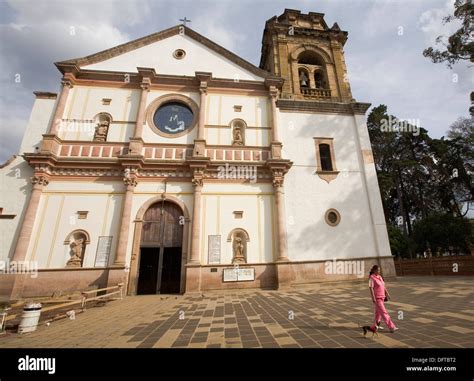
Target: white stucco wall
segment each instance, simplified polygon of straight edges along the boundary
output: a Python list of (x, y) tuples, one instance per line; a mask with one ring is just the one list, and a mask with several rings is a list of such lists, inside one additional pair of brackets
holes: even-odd
[[(0, 205), (3, 209), (3, 214), (17, 215), (12, 219), (0, 219), (0, 260), (5, 260), (12, 257), (15, 247), (21, 224), (23, 220), (25, 204), (29, 199), (31, 192), (31, 184), (30, 179), (34, 172), (21, 156), (17, 156), (0, 170)], [(49, 99), (37, 98), (34, 103), (31, 113), (18, 153), (20, 155), (26, 152), (35, 152), (35, 148), (39, 146), (43, 134), (47, 132), (50, 124), (55, 104), (55, 99)]]
[[(176, 35), (165, 39), (95, 64), (83, 66), (82, 69), (95, 70), (102, 70), (124, 72), (137, 72), (137, 67), (154, 68), (156, 73), (174, 75), (194, 76), (196, 71), (211, 72), (214, 78), (228, 78), (246, 80), (262, 80), (264, 79), (238, 66), (229, 60), (191, 38), (185, 35)], [(182, 59), (174, 59), (173, 52), (177, 49), (182, 49), (186, 52), (186, 56)]]
[(0, 205), (3, 209), (3, 214), (17, 215), (12, 219), (0, 219), (0, 260), (5, 260), (12, 257), (24, 214), (24, 205), (29, 198), (31, 193), (31, 188), (30, 179), (33, 174), (32, 170), (22, 157), (18, 156), (6, 166), (0, 169)]
[[(124, 193), (123, 183), (117, 182), (80, 182), (52, 181), (42, 195), (26, 260), (37, 260), (40, 268), (63, 268), (70, 257), (70, 247), (63, 242), (72, 231), (80, 229), (87, 231), (90, 236), (90, 243), (87, 247), (84, 259), (84, 267), (94, 267), (99, 236), (114, 236), (109, 264), (114, 264)], [(208, 235), (221, 235), (221, 264), (230, 264), (233, 256), (232, 243), (226, 240), (233, 228), (245, 229), (250, 237), (247, 248), (247, 262), (256, 263), (273, 262), (276, 254), (274, 216), (276, 215), (271, 184), (226, 184), (208, 183), (203, 187), (200, 247), (202, 264), (208, 264)], [(158, 200), (163, 190), (163, 183), (143, 182), (137, 185), (133, 198), (126, 261), (130, 262), (134, 233), (134, 221), (140, 208), (148, 201), (154, 198)], [(177, 198), (184, 203), (192, 219), (193, 201), (193, 187), (190, 183), (172, 182), (167, 184), (166, 194)], [(90, 211), (86, 219), (77, 219), (78, 210)], [(243, 218), (237, 220), (234, 216), (233, 211), (243, 211)]]
[[(38, 261), (39, 268), (61, 268), (65, 266), (70, 257), (70, 247), (63, 242), (71, 232), (81, 229), (87, 231), (90, 236), (90, 243), (87, 247), (84, 258), (84, 267), (94, 267), (97, 247), (99, 236), (114, 236), (111, 252), (115, 254), (123, 197), (123, 185), (119, 182), (73, 182), (51, 181), (42, 195), (26, 259)], [(87, 219), (78, 219), (77, 211), (88, 211)], [(114, 259), (112, 254), (110, 260)]]
[[(231, 145), (233, 139), (230, 124), (233, 119), (240, 119), (244, 120), (247, 126), (245, 130), (245, 144), (249, 146), (269, 146), (271, 139), (271, 126), (270, 105), (268, 97), (263, 96), (235, 95), (210, 93), (207, 98), (205, 139), (208, 145)], [(234, 109), (235, 105), (242, 106), (241, 111), (237, 113)]]
[[(140, 90), (74, 86), (70, 91), (64, 112), (62, 127), (59, 132), (59, 137), (64, 140), (73, 140), (92, 141), (95, 129), (95, 123), (91, 122), (100, 112), (109, 113), (112, 117), (112, 122), (108, 130), (107, 142), (128, 142), (134, 131), (140, 95)], [(269, 146), (271, 139), (271, 123), (269, 97), (263, 96), (235, 95), (215, 93), (208, 93), (205, 117), (205, 137), (208, 145), (231, 145), (233, 140), (230, 124), (233, 119), (243, 119), (246, 124), (245, 136), (246, 146)], [(188, 133), (182, 136), (170, 138), (158, 135), (145, 120), (142, 137), (145, 143), (159, 143), (192, 144), (197, 136), (197, 126)], [(178, 94), (190, 97), (200, 108), (200, 96), (198, 92), (178, 92), (158, 90), (151, 90), (147, 97), (147, 107), (158, 98), (164, 95)], [(113, 101), (109, 105), (102, 105), (102, 98), (109, 98)], [(235, 105), (243, 106), (239, 113), (234, 110)]]
[(20, 148), (19, 153), (22, 154), (26, 152), (35, 152), (35, 147), (39, 147), (43, 134), (47, 133), (52, 119), (56, 101), (55, 99), (36, 98), (34, 103)]
[[(93, 138), (96, 124), (90, 122), (97, 114), (102, 112), (109, 113), (112, 117), (112, 122), (109, 128), (107, 140), (114, 142), (128, 142), (128, 138), (133, 136), (140, 95), (140, 90), (136, 89), (125, 89), (102, 87), (74, 86), (69, 93), (63, 115), (63, 123), (58, 134), (61, 139), (66, 140), (80, 140), (91, 141)], [(110, 105), (103, 105), (102, 100), (104, 98), (112, 99)]]
[[(389, 254), (388, 241), (381, 238), (377, 243), (367, 189), (360, 145), (358, 141), (359, 137), (357, 132), (366, 130), (364, 119), (351, 116), (279, 112), (280, 133), (283, 143), (283, 156), (293, 161), (293, 165), (285, 179), (285, 192), (289, 257), (291, 261), (318, 260), (341, 258), (372, 257)], [(328, 183), (316, 174), (316, 152), (313, 137), (324, 137), (333, 138), (336, 168), (340, 172), (336, 179)], [(377, 237), (382, 237), (385, 227), (380, 200), (375, 196), (379, 191), (373, 177), (369, 177), (372, 200), (379, 232)], [(326, 211), (331, 208), (337, 209), (342, 217), (340, 223), (334, 227), (328, 225), (324, 218)], [(365, 139), (363, 147), (370, 147)]]
[[(228, 184), (209, 183), (204, 185), (202, 196), (202, 222), (200, 247), (202, 264), (208, 264), (208, 235), (221, 235), (221, 264), (231, 264), (233, 256), (232, 243), (228, 241), (228, 235), (236, 228), (244, 229), (249, 235), (250, 240), (247, 244), (247, 263), (262, 263), (274, 261), (276, 249), (274, 241), (274, 217), (276, 213), (274, 209), (273, 189), (271, 184)], [(243, 211), (242, 220), (234, 217), (234, 211)]]

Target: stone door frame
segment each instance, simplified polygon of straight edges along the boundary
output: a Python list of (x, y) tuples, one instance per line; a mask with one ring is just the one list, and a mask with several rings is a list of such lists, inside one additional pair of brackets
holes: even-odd
[[(134, 235), (129, 269), (130, 269), (127, 292), (128, 295), (136, 295), (137, 293), (139, 264), (140, 256), (140, 246), (143, 222), (143, 218), (146, 212), (152, 205), (162, 201), (163, 199), (161, 195), (155, 196), (146, 201), (140, 208), (137, 213), (135, 220), (133, 221), (135, 225), (134, 230)], [(180, 293), (184, 293), (185, 289), (185, 281), (186, 277), (185, 266), (188, 261), (190, 224), (190, 219), (188, 210), (183, 201), (173, 196), (165, 195), (164, 201), (174, 203), (181, 209), (184, 221), (182, 240), (182, 253), (181, 270)]]

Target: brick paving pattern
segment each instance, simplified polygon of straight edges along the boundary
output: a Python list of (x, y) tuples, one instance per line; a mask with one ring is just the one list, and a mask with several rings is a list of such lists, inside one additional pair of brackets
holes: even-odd
[(104, 307), (96, 307), (76, 315), (76, 319), (53, 322), (50, 326), (42, 326), (34, 333), (22, 335), (8, 334), (0, 337), (0, 347), (26, 347), (67, 348), (82, 347), (107, 348), (119, 347), (126, 348), (242, 348), (369, 348), (474, 347), (474, 277), (401, 277), (387, 284), (393, 300), (386, 304), (388, 312), (400, 330), (392, 334), (386, 329), (373, 338), (370, 333), (364, 338), (358, 325), (366, 325), (372, 322), (373, 315), (367, 282), (315, 285), (282, 291), (249, 290), (208, 292), (198, 296), (173, 296), (155, 295), (130, 297), (109, 303)]

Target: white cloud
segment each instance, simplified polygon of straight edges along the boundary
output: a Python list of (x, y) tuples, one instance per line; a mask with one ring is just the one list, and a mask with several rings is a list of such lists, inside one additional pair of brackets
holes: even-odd
[(116, 23), (116, 25), (128, 26), (137, 24), (143, 19), (143, 15), (148, 13), (150, 8), (148, 1), (138, 0), (129, 0), (125, 1), (113, 0), (104, 0), (100, 1), (94, 0), (73, 0), (61, 2), (59, 1), (35, 1), (32, 7), (32, 0), (11, 0), (6, 3), (15, 13), (16, 23), (30, 25), (44, 25), (54, 20), (73, 26), (109, 24)]
[(454, 13), (454, 0), (447, 0), (443, 7), (429, 9), (421, 14), (418, 20), (418, 25), (422, 32), (424, 33), (426, 41), (433, 44), (438, 36), (448, 36), (452, 34), (460, 27), (460, 23), (457, 19), (445, 24), (444, 25), (443, 18)]
[[(146, 1), (128, 2), (107, 1), (81, 1), (79, 6), (74, 6), (75, 1), (60, 3), (54, 1), (36, 2), (33, 7), (31, 1), (8, 1), (10, 11), (14, 17), (12, 21), (6, 24), (0, 25), (0, 98), (0, 133), (2, 137), (0, 148), (0, 162), (17, 152), (31, 109), (34, 97), (32, 92), (36, 90), (58, 91), (60, 74), (54, 66), (54, 62), (88, 55), (121, 44), (132, 38), (120, 28), (134, 25), (140, 21), (142, 12), (147, 12), (148, 6)], [(14, 82), (17, 74), (21, 75), (21, 83)]]
[[(274, 15), (281, 14), (286, 5), (283, 1), (261, 2), (250, 0), (236, 2), (215, 0), (198, 2), (180, 0), (168, 1), (137, 0), (133, 1), (99, 0), (37, 1), (8, 1), (2, 10), (10, 8), (9, 14), (1, 16), (8, 23), (0, 25), (0, 132), (2, 139), (0, 146), (0, 161), (17, 152), (22, 133), (26, 125), (34, 98), (32, 90), (58, 91), (60, 74), (52, 62), (89, 55), (176, 24), (186, 14), (192, 21), (191, 28), (226, 48), (259, 63), (260, 43), (265, 21)], [(352, 90), (357, 100), (371, 102), (375, 105), (386, 103), (391, 114), (407, 118), (420, 118), (423, 125), (435, 136), (440, 136), (458, 116), (467, 114), (473, 79), (465, 65), (456, 65), (453, 71), (448, 70), (445, 65), (432, 63), (422, 55), (423, 49), (434, 44), (435, 38), (441, 34), (448, 34), (456, 25), (442, 26), (442, 18), (452, 13), (453, 0), (387, 0), (321, 1), (294, 1), (291, 6), (305, 13), (309, 11), (326, 13), (325, 19), (331, 25), (336, 20), (343, 29), (350, 31), (345, 50)], [(18, 84), (13, 81), (15, 73), (21, 73), (22, 82)], [(398, 26), (404, 26), (404, 36), (397, 36)], [(451, 77), (456, 72), (459, 76), (458, 84), (451, 81)], [(76, 31), (75, 35), (70, 35), (71, 26)]]
[(239, 44), (245, 41), (245, 31), (239, 31), (239, 28), (235, 28), (235, 24), (229, 24), (223, 21), (234, 18), (232, 10), (225, 4), (219, 3), (221, 4), (209, 6), (201, 12), (206, 15), (204, 17), (200, 17), (191, 23), (191, 28), (214, 42), (231, 51), (236, 51)]

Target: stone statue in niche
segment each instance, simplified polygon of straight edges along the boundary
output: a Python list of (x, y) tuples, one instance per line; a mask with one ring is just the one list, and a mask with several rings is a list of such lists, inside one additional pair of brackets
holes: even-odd
[(93, 140), (96, 141), (106, 141), (109, 126), (110, 122), (107, 120), (103, 120), (98, 123), (96, 129), (95, 127), (95, 132)]
[(237, 236), (234, 239), (233, 248), (234, 256), (232, 262), (234, 264), (239, 264), (246, 263), (245, 254), (245, 247), (241, 237)]
[(71, 249), (71, 253), (72, 255), (71, 257), (67, 263), (66, 267), (82, 267), (83, 256), (84, 248), (84, 238), (80, 238), (76, 240), (70, 245)]
[(233, 134), (233, 140), (232, 145), (244, 145), (243, 135), (242, 131), (242, 127), (237, 125), (237, 126), (234, 127)]

